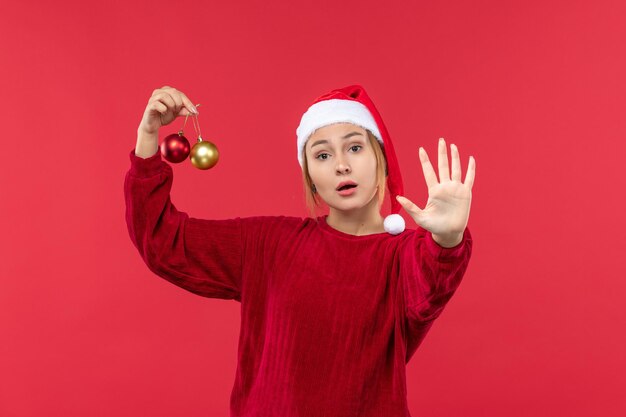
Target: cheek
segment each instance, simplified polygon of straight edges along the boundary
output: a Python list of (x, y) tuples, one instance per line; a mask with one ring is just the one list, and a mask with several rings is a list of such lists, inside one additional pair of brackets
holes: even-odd
[(311, 180), (315, 182), (315, 180), (319, 177), (318, 172), (313, 166), (309, 165), (308, 168), (308, 173)]
[(320, 188), (323, 187), (324, 183), (328, 182), (324, 173), (318, 168), (313, 167), (309, 166), (308, 173), (309, 171), (309, 176), (311, 179), (312, 183), (317, 185), (319, 189)]
[(368, 182), (376, 184), (376, 176), (377, 166), (376, 161), (375, 159), (369, 160), (369, 159), (364, 161), (363, 162), (359, 168), (361, 169), (364, 174), (365, 179), (366, 178)]

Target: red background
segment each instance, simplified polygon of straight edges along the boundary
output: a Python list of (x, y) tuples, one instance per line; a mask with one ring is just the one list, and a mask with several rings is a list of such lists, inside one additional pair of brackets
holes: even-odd
[[(218, 219), (254, 215), (306, 215), (294, 135), (301, 116), (313, 99), (330, 89), (353, 83), (363, 84), (381, 112), (395, 144), (408, 197), (423, 207), (428, 195), (417, 153), (423, 145), (434, 162), (438, 136), (459, 146), (464, 179), (470, 154), (476, 158), (476, 174), (469, 225), (474, 237), (474, 253), (461, 287), (408, 365), (408, 403), (413, 416), (622, 416), (626, 414), (624, 216), (626, 5), (623, 1), (570, 1), (456, 1), (385, 2), (363, 1), (133, 2), (24, 2), (3, 5), (0, 21), (3, 138), (1, 171), (0, 416), (227, 416), (236, 363), (240, 305), (234, 301), (201, 298), (169, 284), (149, 271), (130, 241), (124, 219), (123, 183), (138, 125), (152, 91), (164, 85), (175, 86), (201, 105), (199, 120), (204, 138), (214, 141), (222, 152), (219, 164), (210, 171), (198, 171), (187, 162), (174, 166), (173, 203), (193, 216)], [(161, 138), (182, 127), (182, 119), (161, 132)]]

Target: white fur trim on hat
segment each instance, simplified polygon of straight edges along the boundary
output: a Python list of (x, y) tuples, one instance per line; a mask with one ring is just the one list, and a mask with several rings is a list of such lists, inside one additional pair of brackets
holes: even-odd
[(296, 131), (297, 137), (297, 143), (298, 159), (301, 166), (303, 165), (302, 153), (307, 140), (312, 133), (319, 128), (330, 124), (344, 122), (349, 122), (371, 131), (381, 144), (383, 140), (376, 123), (372, 115), (365, 105), (357, 101), (340, 99), (330, 99), (315, 103), (305, 112)]

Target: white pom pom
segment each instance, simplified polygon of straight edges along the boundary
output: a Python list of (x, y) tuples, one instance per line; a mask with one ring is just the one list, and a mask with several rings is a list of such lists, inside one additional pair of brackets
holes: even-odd
[(405, 222), (402, 216), (398, 214), (391, 214), (384, 218), (384, 227), (385, 231), (393, 235), (396, 235), (403, 232), (405, 229)]

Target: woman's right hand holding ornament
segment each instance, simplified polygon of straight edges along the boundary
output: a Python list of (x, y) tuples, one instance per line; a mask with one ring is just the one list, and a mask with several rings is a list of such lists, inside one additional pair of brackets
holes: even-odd
[(135, 154), (143, 158), (147, 158), (155, 154), (158, 149), (158, 132), (160, 127), (165, 126), (173, 122), (177, 117), (198, 114), (197, 110), (193, 104), (184, 93), (170, 86), (166, 86), (154, 90), (148, 102), (138, 129), (138, 136), (135, 150)]

